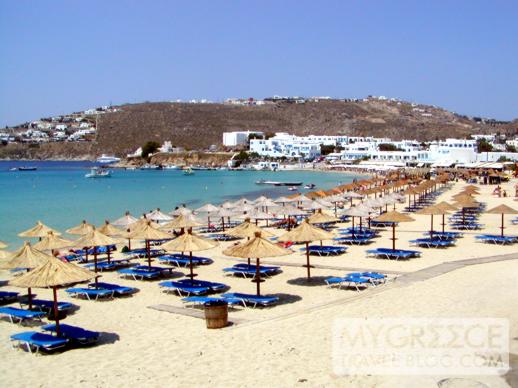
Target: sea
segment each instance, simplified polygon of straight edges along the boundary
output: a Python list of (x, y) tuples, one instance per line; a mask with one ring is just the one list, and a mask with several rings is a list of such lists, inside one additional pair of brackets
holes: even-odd
[[(130, 211), (132, 215), (139, 216), (148, 211), (159, 208), (163, 211), (168, 212), (183, 204), (190, 208), (195, 208), (209, 202), (216, 205), (228, 200), (236, 200), (243, 197), (253, 199), (261, 195), (275, 198), (295, 193), (287, 188), (255, 184), (259, 179), (311, 183), (316, 185), (316, 189), (329, 189), (340, 184), (348, 183), (363, 176), (344, 173), (333, 173), (317, 171), (234, 171), (222, 170), (208, 171), (198, 170), (192, 175), (184, 175), (182, 171), (174, 170), (125, 170), (113, 169), (111, 178), (89, 179), (84, 177), (96, 163), (82, 161), (0, 161), (0, 240), (9, 244), (8, 250), (15, 250), (23, 241), (16, 234), (31, 227), (39, 220), (56, 229), (63, 231), (85, 220), (98, 226), (106, 220), (113, 220), (122, 216), (125, 211)], [(10, 171), (21, 166), (37, 167), (37, 171)], [(299, 192), (309, 191), (300, 186)]]

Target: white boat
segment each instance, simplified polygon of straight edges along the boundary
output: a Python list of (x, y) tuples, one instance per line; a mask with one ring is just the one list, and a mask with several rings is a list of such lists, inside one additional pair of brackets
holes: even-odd
[(163, 169), (168, 170), (179, 170), (180, 168), (179, 166), (175, 165), (165, 165), (163, 168)]
[(99, 163), (107, 164), (116, 163), (120, 161), (121, 159), (111, 155), (102, 154), (102, 155), (95, 160)]
[(106, 178), (111, 177), (111, 172), (108, 170), (96, 167), (95, 167), (90, 170), (90, 173), (86, 174), (85, 177), (88, 178)]
[(296, 191), (299, 189), (297, 187), (291, 186), (293, 187), (289, 187), (288, 190), (291, 191)]
[(183, 171), (184, 175), (192, 175), (194, 174), (193, 170), (189, 167)]

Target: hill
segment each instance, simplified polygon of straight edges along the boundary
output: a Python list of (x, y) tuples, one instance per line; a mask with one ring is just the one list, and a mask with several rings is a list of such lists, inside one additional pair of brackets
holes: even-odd
[(394, 139), (416, 139), (420, 141), (427, 141), (449, 137), (466, 137), (474, 133), (516, 132), (517, 123), (491, 122), (459, 115), (433, 106), (412, 104), (404, 102), (371, 98), (364, 100), (322, 100), (297, 104), (284, 101), (263, 105), (198, 104), (161, 102), (122, 105), (118, 111), (99, 116), (96, 140), (92, 143), (75, 144), (71, 143), (45, 144), (31, 150), (23, 147), (2, 147), (0, 155), (20, 157), (24, 154), (39, 157), (66, 157), (73, 154), (79, 157), (94, 157), (104, 152), (123, 156), (150, 140), (161, 142), (168, 140), (174, 145), (197, 150), (206, 148), (213, 144), (220, 145), (223, 132), (241, 130), (260, 130), (266, 132), (287, 132), (299, 135), (317, 134), (386, 137)]

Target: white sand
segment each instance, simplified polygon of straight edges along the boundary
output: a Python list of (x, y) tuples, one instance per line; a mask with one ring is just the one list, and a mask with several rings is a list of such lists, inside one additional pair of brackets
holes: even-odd
[[(422, 258), (405, 261), (394, 261), (366, 258), (365, 251), (369, 247), (350, 247), (348, 253), (340, 257), (326, 258), (312, 257), (312, 264), (339, 267), (343, 269), (312, 269), (316, 286), (307, 286), (304, 280), (305, 269), (298, 266), (284, 266), (282, 274), (272, 277), (262, 284), (263, 293), (279, 295), (290, 302), (268, 309), (241, 309), (230, 313), (230, 319), (239, 318), (246, 322), (221, 330), (206, 330), (204, 320), (148, 309), (149, 305), (162, 304), (181, 306), (180, 297), (161, 293), (156, 282), (140, 282), (119, 279), (115, 273), (105, 273), (102, 280), (138, 287), (141, 291), (132, 297), (105, 302), (92, 302), (69, 298), (63, 290), (59, 294), (60, 300), (73, 302), (81, 308), (66, 319), (66, 323), (103, 332), (106, 343), (91, 348), (74, 350), (48, 356), (36, 356), (10, 348), (9, 335), (28, 329), (0, 320), (0, 371), (2, 386), (119, 386), (158, 385), (271, 386), (411, 386), (436, 387), (438, 381), (449, 376), (416, 377), (334, 376), (331, 363), (331, 328), (335, 318), (352, 317), (501, 317), (511, 320), (511, 352), (518, 355), (518, 260), (471, 266), (400, 288), (398, 282), (359, 293), (352, 290), (330, 289), (320, 284), (322, 277), (344, 275), (351, 267), (408, 273), (442, 263), (470, 258), (514, 253), (518, 254), (518, 246), (497, 246), (474, 242), (474, 233), (468, 232), (455, 248), (445, 250), (423, 249)], [(235, 260), (223, 257), (221, 251), (231, 243), (223, 243), (220, 247), (199, 254), (214, 258), (215, 264), (195, 269), (201, 279), (220, 281), (231, 286), (231, 291), (255, 293), (255, 284), (246, 279), (223, 276), (221, 269), (234, 264)], [(418, 237), (429, 228), (430, 217), (415, 215), (416, 222), (401, 224), (397, 231), (397, 248), (409, 248), (408, 240)], [(490, 194), (494, 186), (482, 187), (479, 198), (490, 208), (502, 203), (518, 208), (512, 198), (494, 198)], [(487, 214), (481, 217), (485, 233), (499, 233), (500, 216)], [(503, 377), (474, 376), (475, 380), (494, 386), (510, 386)], [(273, 261), (301, 265), (305, 259), (298, 253)], [(390, 231), (385, 231), (371, 247), (390, 247)], [(447, 201), (465, 185), (460, 183), (438, 199)], [(51, 293), (47, 290), (36, 290), (38, 297), (51, 299)], [(518, 234), (518, 227), (506, 223), (508, 234)], [(511, 194), (513, 182), (502, 186)], [(10, 275), (3, 271), (1, 279), (8, 279)], [(3, 290), (21, 290), (6, 286)]]

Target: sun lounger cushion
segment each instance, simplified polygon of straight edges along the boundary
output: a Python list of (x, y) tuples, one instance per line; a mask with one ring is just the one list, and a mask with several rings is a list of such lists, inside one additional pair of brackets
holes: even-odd
[(269, 296), (260, 296), (248, 294), (238, 293), (227, 293), (222, 295), (222, 297), (242, 300), (245, 305), (252, 305), (253, 307), (260, 306), (269, 306), (275, 304), (279, 301), (279, 297)]
[(20, 323), (26, 320), (35, 319), (40, 319), (44, 317), (46, 313), (39, 311), (34, 311), (21, 309), (13, 307), (0, 307), (0, 315), (5, 315), (9, 317), (12, 323)]
[(32, 349), (39, 350), (51, 351), (66, 346), (68, 343), (68, 339), (64, 338), (59, 338), (48, 334), (32, 331), (20, 333), (11, 336), (11, 341), (13, 341), (25, 344), (30, 352), (32, 352)]

